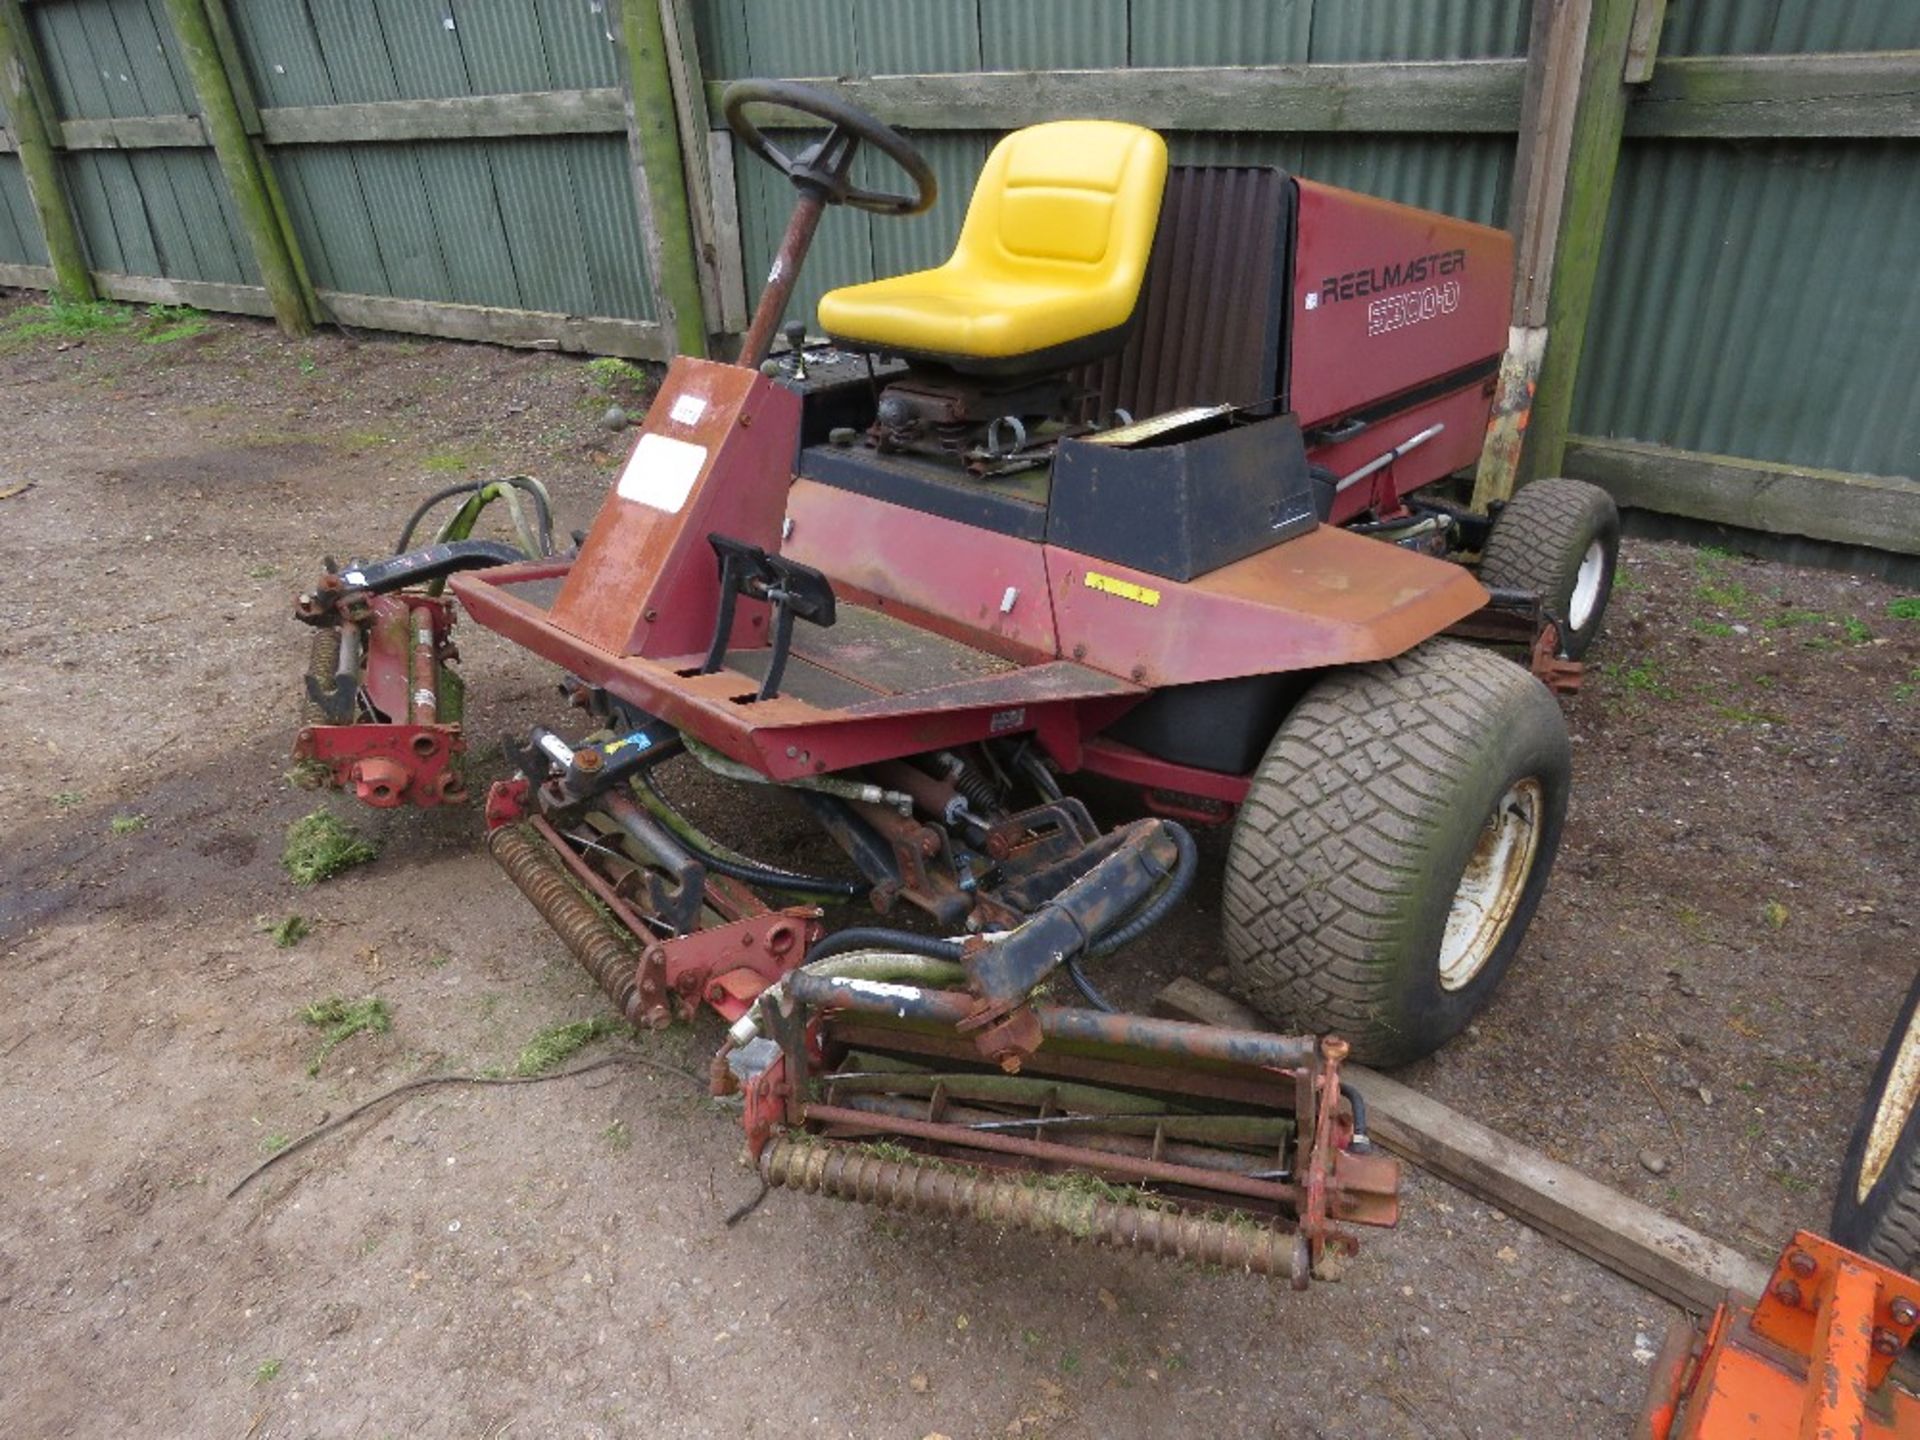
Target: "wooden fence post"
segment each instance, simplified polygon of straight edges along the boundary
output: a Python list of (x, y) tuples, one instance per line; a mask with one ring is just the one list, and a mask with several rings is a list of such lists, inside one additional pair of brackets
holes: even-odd
[(1537, 0), (1532, 17), (1508, 226), (1517, 237), (1508, 347), (1503, 359), (1473, 494), (1473, 508), (1484, 513), (1492, 503), (1509, 499), (1516, 483), (1547, 340), (1547, 303), (1558, 239), (1575, 107), (1593, 0)]
[(692, 0), (661, 0), (669, 78), (673, 91), (688, 194), (705, 323), (711, 349), (716, 339), (723, 347), (731, 336), (745, 331), (747, 320), (738, 279), (738, 236), (729, 232), (721, 217), (733, 212), (732, 171), (716, 174), (713, 133)]
[(193, 83), (201, 113), (281, 329), (292, 336), (310, 333), (312, 322), (289, 236), (284, 231), (240, 112), (203, 0), (165, 0), (167, 13)]
[[(653, 290), (657, 319), (677, 354), (707, 355), (707, 334), (678, 120), (659, 0), (618, 0), (618, 48), (633, 183)], [(704, 134), (693, 139), (704, 144)]]
[(0, 95), (9, 116), (28, 191), (40, 225), (58, 292), (73, 300), (90, 301), (96, 297), (86, 254), (67, 196), (53, 142), (57, 121), (37, 56), (34, 39), (18, 0), (0, 0)]
[(1564, 180), (1565, 191), (1546, 302), (1548, 342), (1533, 403), (1524, 472), (1528, 478), (1557, 474), (1563, 465), (1575, 384), (1590, 315), (1629, 98), (1625, 75), (1637, 7), (1636, 0), (1593, 0), (1575, 102)]

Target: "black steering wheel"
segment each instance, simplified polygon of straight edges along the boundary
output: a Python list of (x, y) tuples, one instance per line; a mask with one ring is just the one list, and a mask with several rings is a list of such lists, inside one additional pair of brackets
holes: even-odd
[[(935, 203), (939, 191), (936, 176), (923, 155), (904, 137), (868, 112), (813, 87), (786, 81), (742, 80), (728, 87), (723, 100), (723, 113), (730, 129), (753, 153), (787, 177), (798, 189), (816, 195), (826, 204), (846, 204), (882, 215), (907, 216), (923, 213)], [(774, 104), (825, 122), (831, 127), (826, 137), (795, 156), (775, 145), (745, 113), (747, 105)], [(866, 190), (850, 184), (852, 160), (861, 142), (871, 142), (913, 180), (913, 194)]]

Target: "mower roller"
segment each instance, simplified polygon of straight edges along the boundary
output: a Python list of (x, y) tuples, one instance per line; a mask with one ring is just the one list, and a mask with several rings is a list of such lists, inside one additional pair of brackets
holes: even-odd
[[(631, 1023), (658, 1027), (710, 1007), (729, 1022), (712, 1085), (741, 1098), (752, 1156), (769, 1185), (1029, 1228), (1290, 1277), (1298, 1285), (1355, 1244), (1342, 1222), (1393, 1223), (1398, 1170), (1366, 1145), (1364, 1116), (1338, 1079), (1346, 1055), (1389, 1064), (1427, 1054), (1466, 1024), (1506, 970), (1549, 876), (1567, 802), (1569, 743), (1547, 681), (1569, 685), (1605, 608), (1619, 526), (1605, 495), (1571, 481), (1541, 482), (1490, 518), (1446, 501), (1434, 485), (1477, 458), (1505, 336), (1512, 247), (1505, 234), (1256, 167), (1170, 167), (1161, 137), (1131, 124), (1071, 120), (1013, 132), (989, 156), (952, 257), (940, 267), (828, 292), (818, 309), (824, 344), (782, 320), (817, 224), (832, 204), (907, 217), (934, 203), (934, 174), (908, 141), (862, 110), (800, 84), (744, 82), (723, 106), (739, 140), (792, 181), (798, 200), (737, 362), (674, 360), (625, 467), (577, 549), (553, 554), (546, 498), (522, 480), (471, 493), (431, 545), (409, 550), (420, 508), (391, 559), (334, 567), (298, 607), (324, 638), (301, 750), (372, 804), (435, 803), (458, 791), (451, 607), (560, 667), (575, 722), (507, 745), (514, 772), (485, 798), (491, 853)], [(1199, 866), (1188, 824), (1233, 825), (1221, 902), (1226, 952), (1241, 992), (1291, 1034), (1225, 1031), (1114, 1012), (1090, 975), (1188, 897)], [(801, 873), (727, 849), (672, 804), (661, 767), (676, 760), (791, 802), (845, 858), (834, 873)], [(1107, 831), (1061, 780), (1119, 781), (1143, 813)], [(538, 511), (516, 546), (472, 539), (473, 519), (494, 495)], [(822, 123), (827, 134), (792, 153), (752, 118), (759, 105)], [(897, 194), (855, 186), (855, 154), (870, 146), (912, 181)], [(856, 903), (921, 924), (827, 928), (828, 910)], [(1450, 635), (1513, 643), (1522, 663)]]

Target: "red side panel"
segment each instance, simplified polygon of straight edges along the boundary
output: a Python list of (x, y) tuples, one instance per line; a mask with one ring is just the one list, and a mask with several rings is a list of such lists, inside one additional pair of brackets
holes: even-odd
[(1305, 427), (1334, 422), (1372, 404), (1501, 355), (1506, 346), (1512, 269), (1512, 238), (1503, 231), (1300, 179), (1295, 269), (1292, 295), (1291, 404)]
[(1061, 652), (1084, 665), (1151, 687), (1368, 662), (1399, 654), (1484, 606), (1487, 593), (1464, 568), (1329, 526), (1322, 527), (1183, 584), (1049, 545), (1047, 552)]
[(781, 547), (784, 555), (824, 571), (843, 591), (847, 587), (919, 615), (951, 620), (964, 639), (999, 654), (1025, 659), (1058, 654), (1044, 555), (1041, 546), (800, 478), (788, 494), (789, 535)]
[[(792, 391), (740, 367), (683, 357), (674, 361), (625, 470), (608, 495), (551, 611), (551, 624), (609, 654), (678, 655), (706, 651), (718, 602), (717, 561), (706, 537), (715, 532), (775, 551), (798, 436), (800, 400)], [(764, 605), (743, 599), (738, 608), (734, 639), (744, 643), (764, 621)]]

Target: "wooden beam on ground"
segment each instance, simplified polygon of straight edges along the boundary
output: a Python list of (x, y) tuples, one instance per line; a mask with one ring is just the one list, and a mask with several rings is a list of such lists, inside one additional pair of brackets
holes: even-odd
[(1547, 324), (1549, 336), (1529, 422), (1523, 479), (1560, 473), (1577, 377), (1609, 214), (1629, 91), (1622, 81), (1636, 0), (1589, 0), (1591, 11), (1577, 89), (1564, 185), (1566, 192), (1548, 285)]
[(625, 127), (624, 102), (617, 87), (313, 106), (271, 107), (258, 111), (263, 138), (271, 145), (333, 144), (620, 133)]
[(1770, 1268), (1389, 1078), (1350, 1064), (1341, 1073), (1367, 1101), (1370, 1135), (1383, 1146), (1677, 1305), (1696, 1312), (1710, 1312), (1730, 1289), (1750, 1298), (1760, 1295), (1768, 1280)]
[[(869, 110), (890, 124), (922, 130), (1004, 130), (1060, 118), (1112, 118), (1165, 130), (1501, 133), (1516, 129), (1526, 66), (1524, 59), (1109, 70), (1024, 71), (811, 78), (804, 81)], [(717, 114), (726, 82), (709, 83), (708, 103)]]
[(301, 270), (294, 258), (294, 240), (272, 198), (259, 157), (248, 134), (203, 0), (165, 0), (166, 13), (194, 88), (201, 115), (281, 330), (293, 336), (311, 332), (312, 320)]
[[(1390, 1151), (1491, 1204), (1663, 1298), (1695, 1312), (1710, 1312), (1730, 1289), (1752, 1298), (1766, 1285), (1771, 1270), (1764, 1265), (1486, 1127), (1384, 1075), (1348, 1063), (1341, 1072), (1366, 1101), (1370, 1136)], [(1167, 985), (1156, 1000), (1155, 1012), (1229, 1028), (1271, 1029), (1261, 1017), (1236, 1001), (1184, 977)]]
[(1865, 53), (1661, 57), (1644, 92), (1636, 97), (1625, 118), (1625, 134), (1635, 137), (1696, 138), (1920, 138), (1920, 50)]
[(1920, 554), (1920, 478), (1858, 474), (1690, 451), (1628, 441), (1575, 436), (1569, 439), (1565, 471), (1603, 486), (1620, 505), (1748, 529), (1913, 555)]
[(1514, 284), (1508, 346), (1503, 358), (1472, 497), (1473, 507), (1484, 514), (1492, 504), (1510, 498), (1517, 483), (1531, 411), (1548, 340), (1548, 300), (1565, 202), (1565, 180), (1591, 16), (1591, 0), (1536, 0), (1530, 33), (1528, 75), (1523, 101), (1509, 225), (1516, 237)]
[(675, 353), (704, 357), (707, 353), (707, 330), (688, 185), (660, 0), (616, 0), (616, 43), (630, 161), (629, 168), (653, 293), (655, 314), (665, 335), (672, 338)]
[(53, 130), (58, 118), (51, 108), (34, 38), (18, 0), (0, 0), (0, 101), (9, 116), (15, 148), (59, 291), (76, 300), (95, 299), (86, 253), (56, 158)]
[(357, 327), (531, 348), (662, 361), (673, 354), (673, 342), (656, 321), (585, 317), (555, 313), (348, 293), (324, 289), (318, 295), (326, 310), (340, 322)]

